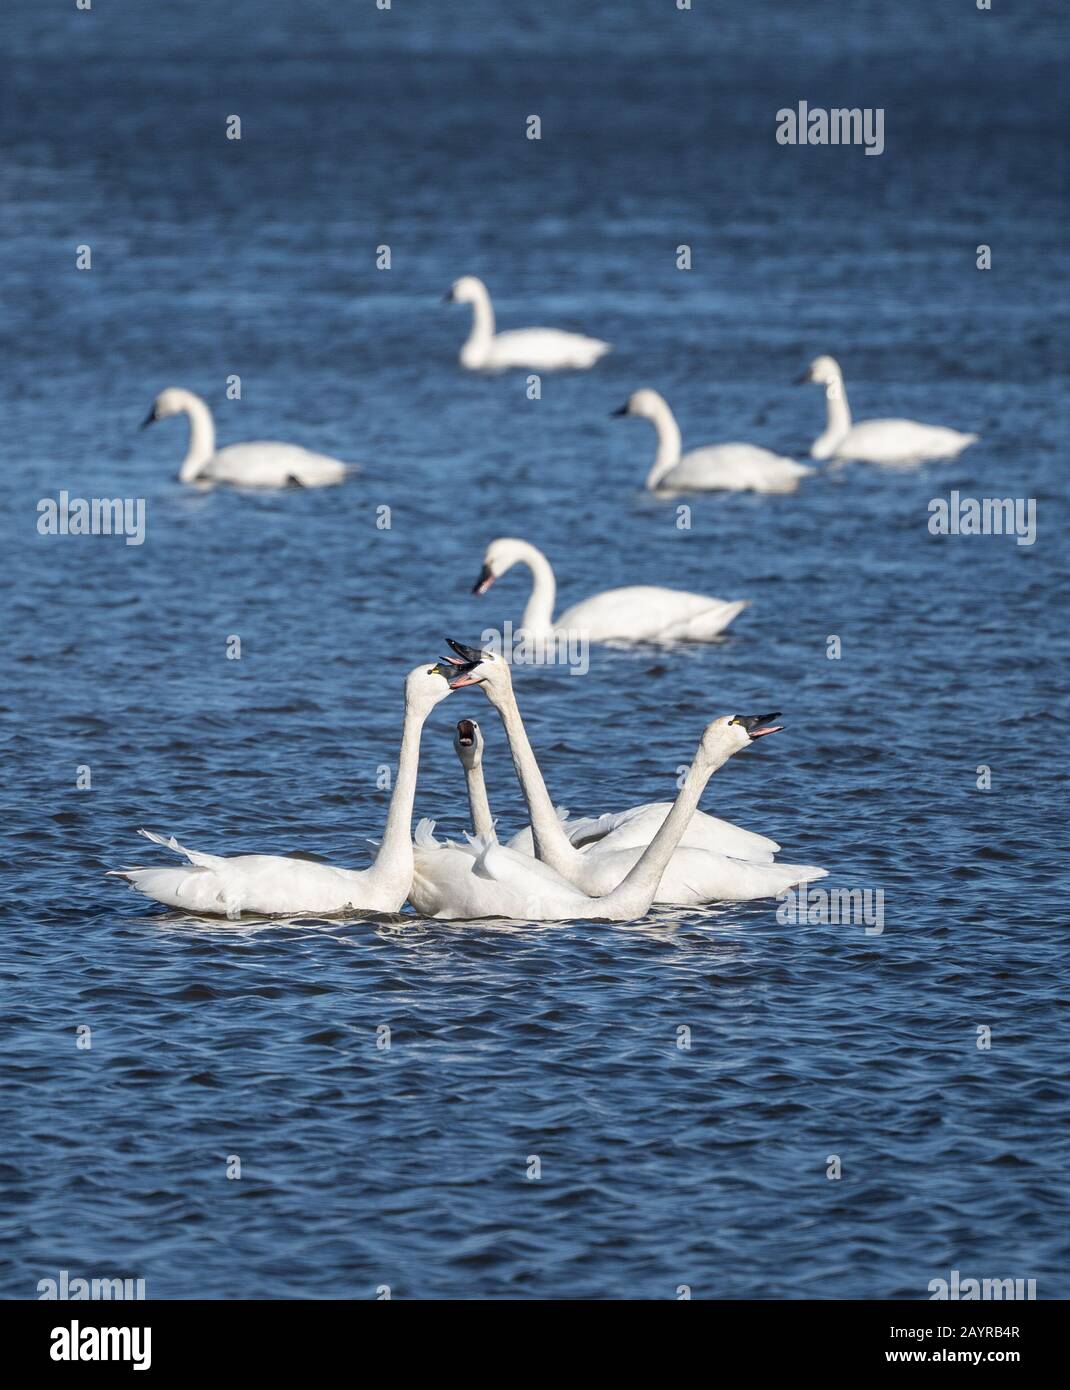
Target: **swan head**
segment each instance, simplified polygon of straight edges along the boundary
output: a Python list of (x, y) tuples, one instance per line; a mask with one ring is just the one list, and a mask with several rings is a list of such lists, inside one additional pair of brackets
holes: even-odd
[(406, 678), (405, 687), (406, 707), (417, 713), (426, 714), (438, 703), (451, 693), (451, 686), (446, 674), (454, 669), (448, 661), (441, 661), (429, 666), (425, 664), (413, 669)]
[(484, 741), (479, 726), (474, 720), (462, 719), (457, 724), (454, 736), (454, 747), (463, 766), (467, 771), (481, 766)]
[(821, 355), (814, 359), (805, 373), (797, 380), (797, 384), (808, 383), (814, 383), (826, 386), (834, 385), (842, 380), (841, 370), (835, 359), (827, 355)]
[(444, 297), (444, 302), (455, 303), (474, 303), (486, 297), (487, 291), (482, 281), (473, 276), (463, 276), (454, 282), (450, 290)]
[(783, 727), (773, 723), (779, 712), (769, 714), (745, 716), (741, 715), (723, 716), (711, 722), (702, 733), (701, 748), (706, 756), (720, 762), (763, 737), (779, 731)]
[(156, 421), (162, 419), (182, 413), (186, 409), (188, 400), (188, 393), (181, 389), (172, 387), (164, 390), (157, 395), (147, 416), (141, 423), (140, 428), (144, 429)]
[(480, 595), (485, 593), (495, 581), (516, 564), (527, 560), (531, 552), (529, 543), (513, 538), (498, 538), (489, 544), (484, 555), (482, 567), (472, 592)]
[(659, 393), (649, 388), (643, 388), (631, 394), (623, 406), (612, 412), (612, 416), (633, 416), (654, 420), (665, 410), (665, 401)]
[(495, 706), (510, 695), (512, 689), (511, 674), (508, 661), (502, 656), (490, 650), (480, 650), (447, 638), (447, 642), (459, 659), (453, 662), (448, 677), (450, 688), (457, 689), (465, 686), (478, 685)]

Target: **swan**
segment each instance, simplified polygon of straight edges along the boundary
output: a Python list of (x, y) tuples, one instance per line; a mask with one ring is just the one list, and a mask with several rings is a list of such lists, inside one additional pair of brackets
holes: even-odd
[(815, 440), (810, 452), (813, 458), (823, 460), (832, 458), (886, 464), (905, 464), (956, 457), (962, 450), (979, 439), (979, 435), (902, 419), (873, 419), (853, 425), (840, 366), (831, 356), (823, 355), (814, 359), (798, 381), (822, 384), (825, 388), (827, 407), (827, 423), (825, 431)]
[[(426, 915), (453, 920), (499, 917), (531, 921), (563, 921), (587, 918), (626, 922), (644, 916), (654, 901), (665, 871), (710, 776), (734, 754), (759, 738), (779, 729), (765, 724), (765, 717), (722, 716), (707, 725), (686, 779), (669, 814), (654, 837), (623, 874), (607, 890), (590, 894), (559, 875), (548, 865), (500, 845), (494, 833), (473, 836), (467, 849), (434, 842), (431, 821), (418, 825), (411, 902)], [(481, 682), (480, 663), (458, 667), (451, 677), (451, 685)]]
[(397, 773), (382, 839), (371, 868), (361, 870), (344, 869), (292, 857), (252, 854), (225, 857), (197, 852), (145, 829), (139, 833), (190, 861), (181, 867), (130, 867), (109, 872), (128, 881), (138, 891), (162, 904), (200, 914), (224, 915), (232, 920), (247, 912), (264, 915), (329, 914), (352, 911), (399, 912), (409, 892), (413, 873), (413, 855), (410, 829), (422, 727), (432, 708), (451, 693), (444, 673), (452, 668), (442, 663), (414, 668), (405, 681), (405, 710)]
[(728, 601), (686, 591), (650, 586), (632, 586), (603, 591), (571, 607), (554, 620), (553, 613), (556, 595), (556, 580), (546, 556), (533, 545), (521, 539), (501, 537), (489, 543), (473, 593), (482, 594), (515, 564), (525, 564), (533, 574), (533, 587), (521, 620), (521, 630), (538, 643), (559, 634), (580, 634), (590, 642), (621, 641), (668, 643), (680, 641), (707, 641), (719, 635), (748, 604), (747, 600)]
[(456, 280), (444, 298), (445, 302), (473, 304), (473, 319), (471, 332), (461, 351), (459, 361), (467, 369), (497, 371), (515, 367), (528, 367), (536, 370), (587, 369), (611, 349), (609, 343), (579, 334), (548, 328), (534, 328), (495, 333), (495, 317), (488, 291), (481, 280), (471, 275)]
[[(521, 719), (515, 697), (508, 661), (490, 651), (483, 652), (448, 639), (452, 649), (467, 663), (448, 676), (452, 689), (477, 683), (498, 712), (509, 741), (510, 750), (530, 814), (536, 857), (586, 894), (598, 896), (608, 893), (627, 877), (671, 823), (680, 797), (660, 824), (649, 845), (609, 848), (593, 854), (576, 848), (565, 833), (551, 801)], [(775, 896), (795, 884), (825, 878), (827, 871), (816, 866), (749, 861), (707, 849), (680, 844), (686, 827), (681, 827), (668, 856), (653, 901), (666, 904), (695, 905), (713, 900), (740, 901)], [(765, 727), (776, 715), (736, 716), (736, 721), (754, 738), (772, 730)]]
[(220, 483), (249, 488), (280, 488), (288, 486), (321, 487), (342, 482), (350, 468), (336, 459), (308, 451), (298, 446), (274, 442), (255, 442), (229, 446), (216, 452), (213, 418), (207, 404), (193, 392), (171, 386), (160, 393), (140, 428), (144, 429), (156, 421), (185, 412), (190, 422), (189, 446), (178, 475), (180, 482), (204, 485)]
[(611, 413), (615, 416), (633, 416), (651, 420), (657, 433), (657, 450), (654, 463), (645, 480), (646, 489), (657, 492), (673, 493), (696, 490), (752, 491), (762, 493), (789, 493), (795, 491), (801, 478), (815, 471), (810, 467), (755, 445), (733, 442), (699, 448), (681, 455), (681, 434), (673, 413), (664, 398), (653, 389), (645, 388), (633, 393), (622, 407)]

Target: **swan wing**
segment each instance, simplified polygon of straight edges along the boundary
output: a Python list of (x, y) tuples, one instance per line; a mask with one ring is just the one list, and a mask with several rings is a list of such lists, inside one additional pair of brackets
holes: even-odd
[[(671, 809), (672, 802), (641, 804), (622, 812), (608, 814), (590, 823), (590, 831), (571, 839), (573, 844), (589, 853), (626, 848), (644, 847), (652, 840)], [(681, 841), (681, 846), (705, 849), (758, 863), (771, 861), (780, 847), (776, 841), (696, 809)]]

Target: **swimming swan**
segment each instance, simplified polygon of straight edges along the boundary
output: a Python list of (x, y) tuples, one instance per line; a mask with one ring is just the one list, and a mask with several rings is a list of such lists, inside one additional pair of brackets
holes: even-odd
[[(765, 726), (761, 717), (724, 716), (707, 725), (694, 760), (671, 811), (655, 837), (616, 884), (605, 892), (590, 894), (570, 884), (546, 865), (500, 845), (493, 835), (473, 837), (469, 851), (437, 847), (418, 858), (414, 872), (413, 903), (437, 909), (431, 915), (443, 918), (508, 917), (514, 920), (562, 921), (586, 918), (627, 922), (644, 916), (655, 899), (667, 865), (710, 777), (729, 757), (758, 738), (777, 731), (777, 726)], [(461, 667), (450, 683), (463, 684), (469, 668)]]
[(816, 439), (810, 451), (813, 458), (823, 460), (832, 458), (886, 464), (906, 464), (953, 458), (980, 437), (976, 434), (960, 432), (946, 427), (928, 425), (905, 419), (873, 419), (853, 425), (840, 366), (830, 355), (816, 357), (798, 381), (822, 384), (825, 388), (827, 407), (827, 423), (825, 431)]
[(520, 539), (502, 537), (492, 541), (485, 552), (482, 568), (472, 592), (483, 595), (496, 580), (518, 563), (529, 567), (534, 583), (520, 624), (522, 631), (538, 642), (553, 637), (555, 633), (580, 634), (590, 641), (625, 641), (667, 643), (682, 641), (707, 641), (719, 635), (747, 605), (748, 600), (728, 601), (686, 591), (650, 586), (631, 586), (604, 591), (571, 607), (554, 620), (556, 581), (547, 557), (533, 545)]
[(646, 489), (670, 493), (700, 490), (752, 491), (762, 493), (789, 493), (795, 491), (801, 478), (815, 471), (808, 466), (755, 445), (734, 442), (697, 448), (681, 455), (681, 434), (673, 413), (664, 398), (654, 390), (644, 388), (633, 393), (622, 407), (612, 413), (616, 416), (633, 416), (651, 420), (657, 433), (657, 453), (645, 482)]
[(175, 841), (142, 829), (140, 833), (189, 860), (181, 867), (133, 867), (110, 872), (129, 881), (137, 890), (162, 904), (200, 914), (218, 914), (235, 920), (244, 912), (260, 914), (330, 914), (348, 911), (399, 912), (409, 892), (413, 873), (413, 854), (410, 830), (422, 727), (432, 708), (451, 693), (443, 673), (450, 668), (441, 664), (414, 668), (405, 681), (405, 712), (396, 779), (382, 838), (372, 866), (364, 870), (345, 869), (285, 856), (250, 854), (228, 857), (205, 854), (184, 848)]
[(445, 302), (473, 304), (473, 319), (471, 332), (460, 353), (460, 363), (468, 369), (496, 371), (514, 367), (528, 367), (536, 370), (589, 369), (598, 359), (611, 350), (608, 343), (579, 334), (546, 328), (534, 328), (495, 333), (495, 318), (488, 291), (482, 281), (472, 275), (457, 279), (445, 297)]
[[(498, 712), (509, 741), (510, 750), (528, 807), (537, 858), (570, 883), (590, 895), (602, 896), (623, 882), (672, 821), (674, 810), (670, 811), (647, 846), (609, 848), (593, 854), (576, 848), (565, 834), (548, 793), (524, 727), (515, 698), (508, 661), (490, 652), (481, 652), (450, 640), (450, 647), (469, 664), (448, 676), (453, 689), (477, 683)], [(681, 844), (684, 832), (682, 827), (667, 858), (653, 901), (678, 905), (694, 905), (711, 901), (741, 901), (775, 896), (794, 884), (826, 877), (826, 870), (813, 866), (751, 861)], [(764, 727), (775, 715), (738, 717), (738, 722), (754, 737), (773, 730)]]
[(181, 413), (188, 415), (190, 426), (189, 446), (178, 475), (181, 482), (204, 484), (219, 483), (251, 488), (280, 488), (288, 486), (321, 487), (342, 482), (350, 470), (347, 465), (335, 459), (308, 451), (298, 446), (272, 442), (255, 442), (229, 446), (216, 452), (213, 418), (207, 405), (198, 395), (184, 389), (171, 387), (161, 391), (140, 428), (144, 429), (158, 420)]

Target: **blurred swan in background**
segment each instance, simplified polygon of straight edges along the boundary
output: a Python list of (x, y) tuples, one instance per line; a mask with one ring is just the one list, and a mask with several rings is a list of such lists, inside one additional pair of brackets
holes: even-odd
[(136, 890), (163, 904), (200, 914), (224, 915), (234, 920), (244, 912), (268, 915), (304, 913), (329, 914), (350, 911), (398, 912), (409, 894), (413, 873), (411, 826), (422, 727), (433, 707), (451, 693), (443, 672), (449, 667), (423, 665), (410, 672), (405, 683), (405, 711), (396, 779), (382, 839), (371, 868), (361, 870), (344, 869), (293, 857), (253, 854), (225, 857), (193, 851), (171, 839), (143, 829), (140, 834), (190, 861), (179, 867), (133, 867), (109, 872), (130, 882)]
[(181, 483), (222, 484), (252, 488), (281, 488), (289, 486), (320, 487), (342, 482), (351, 468), (336, 459), (311, 452), (295, 445), (260, 441), (228, 446), (216, 452), (214, 422), (207, 404), (193, 392), (171, 386), (159, 394), (141, 427), (145, 428), (156, 421), (181, 413), (188, 415), (190, 429), (189, 445), (178, 475)]
[(673, 413), (664, 398), (655, 390), (644, 388), (633, 393), (624, 405), (612, 413), (616, 416), (633, 416), (651, 420), (657, 433), (657, 449), (654, 463), (645, 480), (646, 489), (668, 493), (704, 490), (751, 491), (762, 493), (787, 493), (795, 491), (801, 478), (813, 472), (812, 468), (758, 446), (734, 442), (701, 447), (681, 455), (681, 434)]
[(495, 316), (488, 291), (481, 280), (473, 276), (464, 276), (457, 280), (445, 297), (447, 302), (472, 304), (473, 318), (471, 332), (460, 353), (460, 364), (472, 370), (502, 370), (513, 367), (529, 367), (536, 370), (587, 369), (611, 349), (608, 343), (579, 334), (548, 328), (532, 328), (495, 333)]
[(814, 459), (855, 460), (883, 464), (906, 464), (953, 458), (969, 445), (978, 440), (979, 435), (902, 419), (873, 419), (853, 425), (840, 366), (832, 356), (823, 355), (814, 359), (799, 381), (824, 385), (827, 405), (827, 423), (825, 431), (815, 440), (810, 452)]
[[(499, 713), (528, 808), (536, 857), (573, 885), (592, 895), (605, 895), (623, 881), (650, 848), (646, 845), (577, 848), (565, 834), (544, 782), (517, 706), (508, 662), (493, 653), (479, 651), (448, 639), (453, 650), (467, 663), (448, 678), (453, 689), (477, 683)], [(686, 829), (681, 827), (665, 860), (652, 902), (689, 906), (716, 900), (741, 901), (775, 896), (797, 883), (824, 878), (827, 871), (816, 866), (775, 863), (764, 839), (728, 825), (725, 839), (738, 845), (744, 838), (759, 842), (760, 863), (681, 843)], [(769, 723), (776, 715), (736, 717), (728, 724), (741, 726), (748, 742), (779, 729)], [(649, 844), (655, 844), (672, 818), (680, 797), (666, 816), (662, 816)]]
[(526, 565), (533, 575), (533, 586), (519, 627), (534, 640), (552, 638), (555, 632), (578, 634), (593, 642), (622, 641), (669, 643), (680, 641), (706, 641), (718, 636), (747, 605), (747, 600), (728, 601), (685, 591), (653, 586), (630, 586), (604, 591), (570, 607), (555, 619), (553, 613), (556, 596), (556, 580), (546, 556), (532, 544), (516, 538), (500, 537), (491, 542), (485, 553), (482, 568), (472, 592), (483, 595), (495, 581), (516, 564)]

